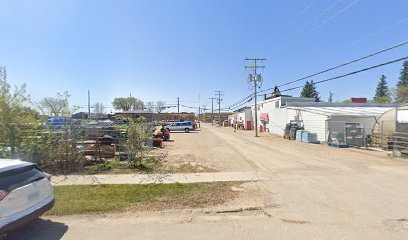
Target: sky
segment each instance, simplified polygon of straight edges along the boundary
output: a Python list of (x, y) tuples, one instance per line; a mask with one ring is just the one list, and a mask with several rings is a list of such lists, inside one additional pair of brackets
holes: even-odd
[[(124, 0), (0, 0), (0, 66), (7, 66), (8, 80), (13, 86), (26, 83), (33, 102), (39, 102), (42, 98), (56, 96), (57, 92), (69, 91), (71, 104), (83, 107), (80, 111), (86, 111), (87, 91), (91, 91), (91, 104), (98, 102), (105, 104), (107, 113), (111, 111), (111, 102), (116, 97), (134, 96), (146, 102), (162, 100), (171, 105), (176, 104), (178, 96), (183, 106), (180, 110), (195, 111), (199, 104), (211, 109), (211, 97), (215, 97), (215, 89), (224, 91), (221, 107), (225, 108), (247, 96), (253, 91), (247, 80), (249, 71), (243, 67), (252, 63), (243, 60), (248, 57), (266, 58), (264, 70), (260, 70), (263, 80), (260, 90), (303, 77), (408, 40), (408, 1), (404, 0), (226, 0), (158, 0), (152, 1)], [(334, 100), (343, 100), (352, 97), (373, 97), (378, 80), (382, 74), (386, 75), (390, 88), (395, 87), (403, 62), (399, 62), (359, 74), (316, 85), (322, 99), (326, 101), (331, 90)], [(408, 56), (408, 45), (345, 67), (314, 77), (316, 81), (336, 76), (399, 58)], [(286, 86), (281, 89), (303, 85), (304, 81)], [(300, 90), (284, 92), (299, 97)], [(167, 111), (178, 111), (175, 107)]]

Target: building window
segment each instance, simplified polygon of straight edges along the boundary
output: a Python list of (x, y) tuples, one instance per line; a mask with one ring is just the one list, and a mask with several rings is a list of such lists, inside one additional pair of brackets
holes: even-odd
[(279, 102), (280, 101), (276, 101), (275, 104), (275, 108), (279, 108), (280, 107)]

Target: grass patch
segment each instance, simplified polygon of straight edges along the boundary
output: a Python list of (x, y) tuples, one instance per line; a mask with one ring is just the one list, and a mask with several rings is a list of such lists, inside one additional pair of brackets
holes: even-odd
[(235, 197), (237, 193), (230, 188), (241, 183), (221, 182), (216, 183), (167, 184), (133, 185), (90, 185), (54, 186), (56, 200), (55, 205), (46, 215), (61, 215), (91, 213), (101, 213), (138, 210), (158, 210), (188, 208), (197, 208), (222, 204)]
[(139, 173), (151, 173), (156, 172), (156, 170), (161, 168), (162, 162), (156, 157), (149, 157), (144, 159), (139, 166), (132, 168), (127, 161), (119, 161), (113, 160), (88, 166), (85, 167), (85, 171), (82, 173), (91, 174), (116, 174)]

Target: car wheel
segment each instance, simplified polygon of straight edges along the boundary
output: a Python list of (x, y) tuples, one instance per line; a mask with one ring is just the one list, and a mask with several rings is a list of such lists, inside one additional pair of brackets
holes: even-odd
[(188, 127), (187, 129), (186, 127), (185, 132), (188, 133), (189, 131)]

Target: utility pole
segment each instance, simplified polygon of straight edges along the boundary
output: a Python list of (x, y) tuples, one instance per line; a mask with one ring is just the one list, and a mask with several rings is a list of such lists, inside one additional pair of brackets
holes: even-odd
[(199, 127), (200, 129), (200, 124), (201, 120), (200, 122), (201, 118), (200, 120), (201, 117), (200, 114), (201, 110), (200, 106), (201, 108), (200, 103), (200, 93), (199, 95), (199, 102), (198, 117), (198, 121)]
[(88, 118), (89, 120), (91, 116), (91, 112), (90, 99), (90, 90), (88, 90)]
[(203, 105), (203, 109), (204, 123), (206, 120), (206, 105)]
[(214, 116), (214, 112), (213, 103), (214, 99), (217, 99), (213, 97), (208, 98), (211, 99), (211, 123), (213, 126)]
[(247, 58), (244, 60), (249, 61), (253, 61), (253, 65), (251, 66), (245, 66), (246, 70), (248, 68), (253, 70), (254, 74), (249, 74), (249, 78), (248, 80), (254, 84), (254, 90), (255, 118), (255, 136), (258, 137), (258, 119), (257, 112), (258, 108), (257, 103), (257, 86), (258, 82), (262, 82), (262, 79), (261, 74), (257, 74), (257, 70), (258, 68), (263, 69), (266, 67), (264, 66), (259, 66), (257, 65), (257, 61), (263, 61), (267, 59), (261, 58)]
[(218, 115), (219, 119), (219, 122), (218, 123), (220, 127), (221, 123), (221, 111), (220, 104), (222, 100), (221, 97), (222, 96), (224, 91), (217, 90), (215, 91), (216, 95), (218, 95), (217, 99), (218, 103), (218, 107), (219, 117)]
[(177, 112), (178, 110), (178, 116), (177, 114), (178, 121), (180, 121), (179, 110), (180, 103), (179, 102), (179, 97), (177, 97), (177, 110), (178, 108)]

